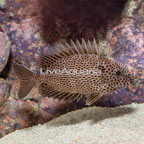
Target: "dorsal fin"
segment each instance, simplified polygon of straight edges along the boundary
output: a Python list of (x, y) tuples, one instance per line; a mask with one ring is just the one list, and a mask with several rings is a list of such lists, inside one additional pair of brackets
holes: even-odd
[(80, 43), (77, 39), (76, 42), (75, 42), (71, 40), (71, 43), (69, 44), (66, 42), (58, 44), (57, 46), (53, 48), (53, 52), (48, 55), (44, 55), (40, 57), (37, 61), (37, 65), (41, 68), (44, 69), (50, 66), (51, 64), (52, 63), (60, 58), (67, 56), (69, 56), (77, 54), (95, 54), (99, 56), (108, 57), (110, 57), (112, 55), (112, 51), (108, 45), (105, 45), (103, 41), (101, 43), (101, 41), (97, 44), (96, 40), (94, 38), (92, 42), (89, 40), (86, 42), (82, 37), (82, 42)]

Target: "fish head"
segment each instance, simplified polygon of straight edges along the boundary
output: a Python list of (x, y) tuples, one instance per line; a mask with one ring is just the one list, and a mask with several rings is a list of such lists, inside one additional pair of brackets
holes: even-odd
[(136, 80), (136, 78), (134, 74), (129, 70), (127, 66), (122, 64), (118, 62), (112, 58), (108, 58), (106, 59), (102, 62), (100, 66), (101, 66), (104, 68), (101, 70), (102, 74), (102, 84), (103, 82), (106, 86), (107, 84), (107, 92), (111, 92), (121, 88), (127, 87), (127, 86), (135, 84)]

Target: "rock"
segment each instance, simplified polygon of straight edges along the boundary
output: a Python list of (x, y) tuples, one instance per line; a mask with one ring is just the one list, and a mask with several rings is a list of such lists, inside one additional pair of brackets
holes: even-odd
[(2, 71), (6, 64), (9, 56), (10, 51), (11, 43), (8, 38), (6, 34), (2, 32), (0, 32), (0, 73)]
[(6, 0), (0, 0), (0, 8), (4, 8), (5, 4), (6, 4)]

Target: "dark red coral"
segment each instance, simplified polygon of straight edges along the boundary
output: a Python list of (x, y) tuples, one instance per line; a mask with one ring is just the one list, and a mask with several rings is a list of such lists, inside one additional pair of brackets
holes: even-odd
[(97, 37), (97, 32), (101, 30), (102, 28), (102, 31), (106, 32), (108, 25), (111, 24), (113, 25), (118, 23), (121, 17), (121, 14), (127, 0), (35, 0), (36, 5), (33, 5), (33, 9), (34, 11), (38, 16), (37, 23), (39, 24), (43, 37), (51, 43), (56, 42), (60, 38), (64, 38), (68, 40), (72, 38), (73, 39), (75, 40), (76, 38), (80, 39), (82, 37), (86, 38), (85, 39), (89, 38), (90, 39), (94, 37)]

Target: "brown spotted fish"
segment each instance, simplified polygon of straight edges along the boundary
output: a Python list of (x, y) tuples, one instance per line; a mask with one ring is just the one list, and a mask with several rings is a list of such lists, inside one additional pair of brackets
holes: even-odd
[(106, 94), (110, 94), (116, 90), (127, 86), (134, 83), (135, 78), (130, 72), (127, 67), (119, 63), (111, 57), (112, 51), (109, 47), (103, 48), (101, 43), (97, 44), (95, 38), (91, 43), (90, 41), (86, 42), (83, 38), (81, 43), (77, 40), (75, 44), (72, 40), (70, 45), (66, 42), (63, 44), (58, 44), (55, 48), (54, 52), (49, 55), (44, 55), (40, 57), (37, 61), (37, 66), (41, 69), (41, 74), (36, 74), (21, 64), (15, 63), (13, 65), (14, 70), (20, 81), (20, 86), (18, 94), (18, 98), (24, 98), (31, 90), (34, 86), (38, 86), (39, 92), (42, 96), (47, 97), (51, 97), (59, 99), (63, 99), (69, 101), (78, 100), (87, 94), (87, 99), (86, 104), (89, 105), (93, 104), (96, 101), (102, 96)]

